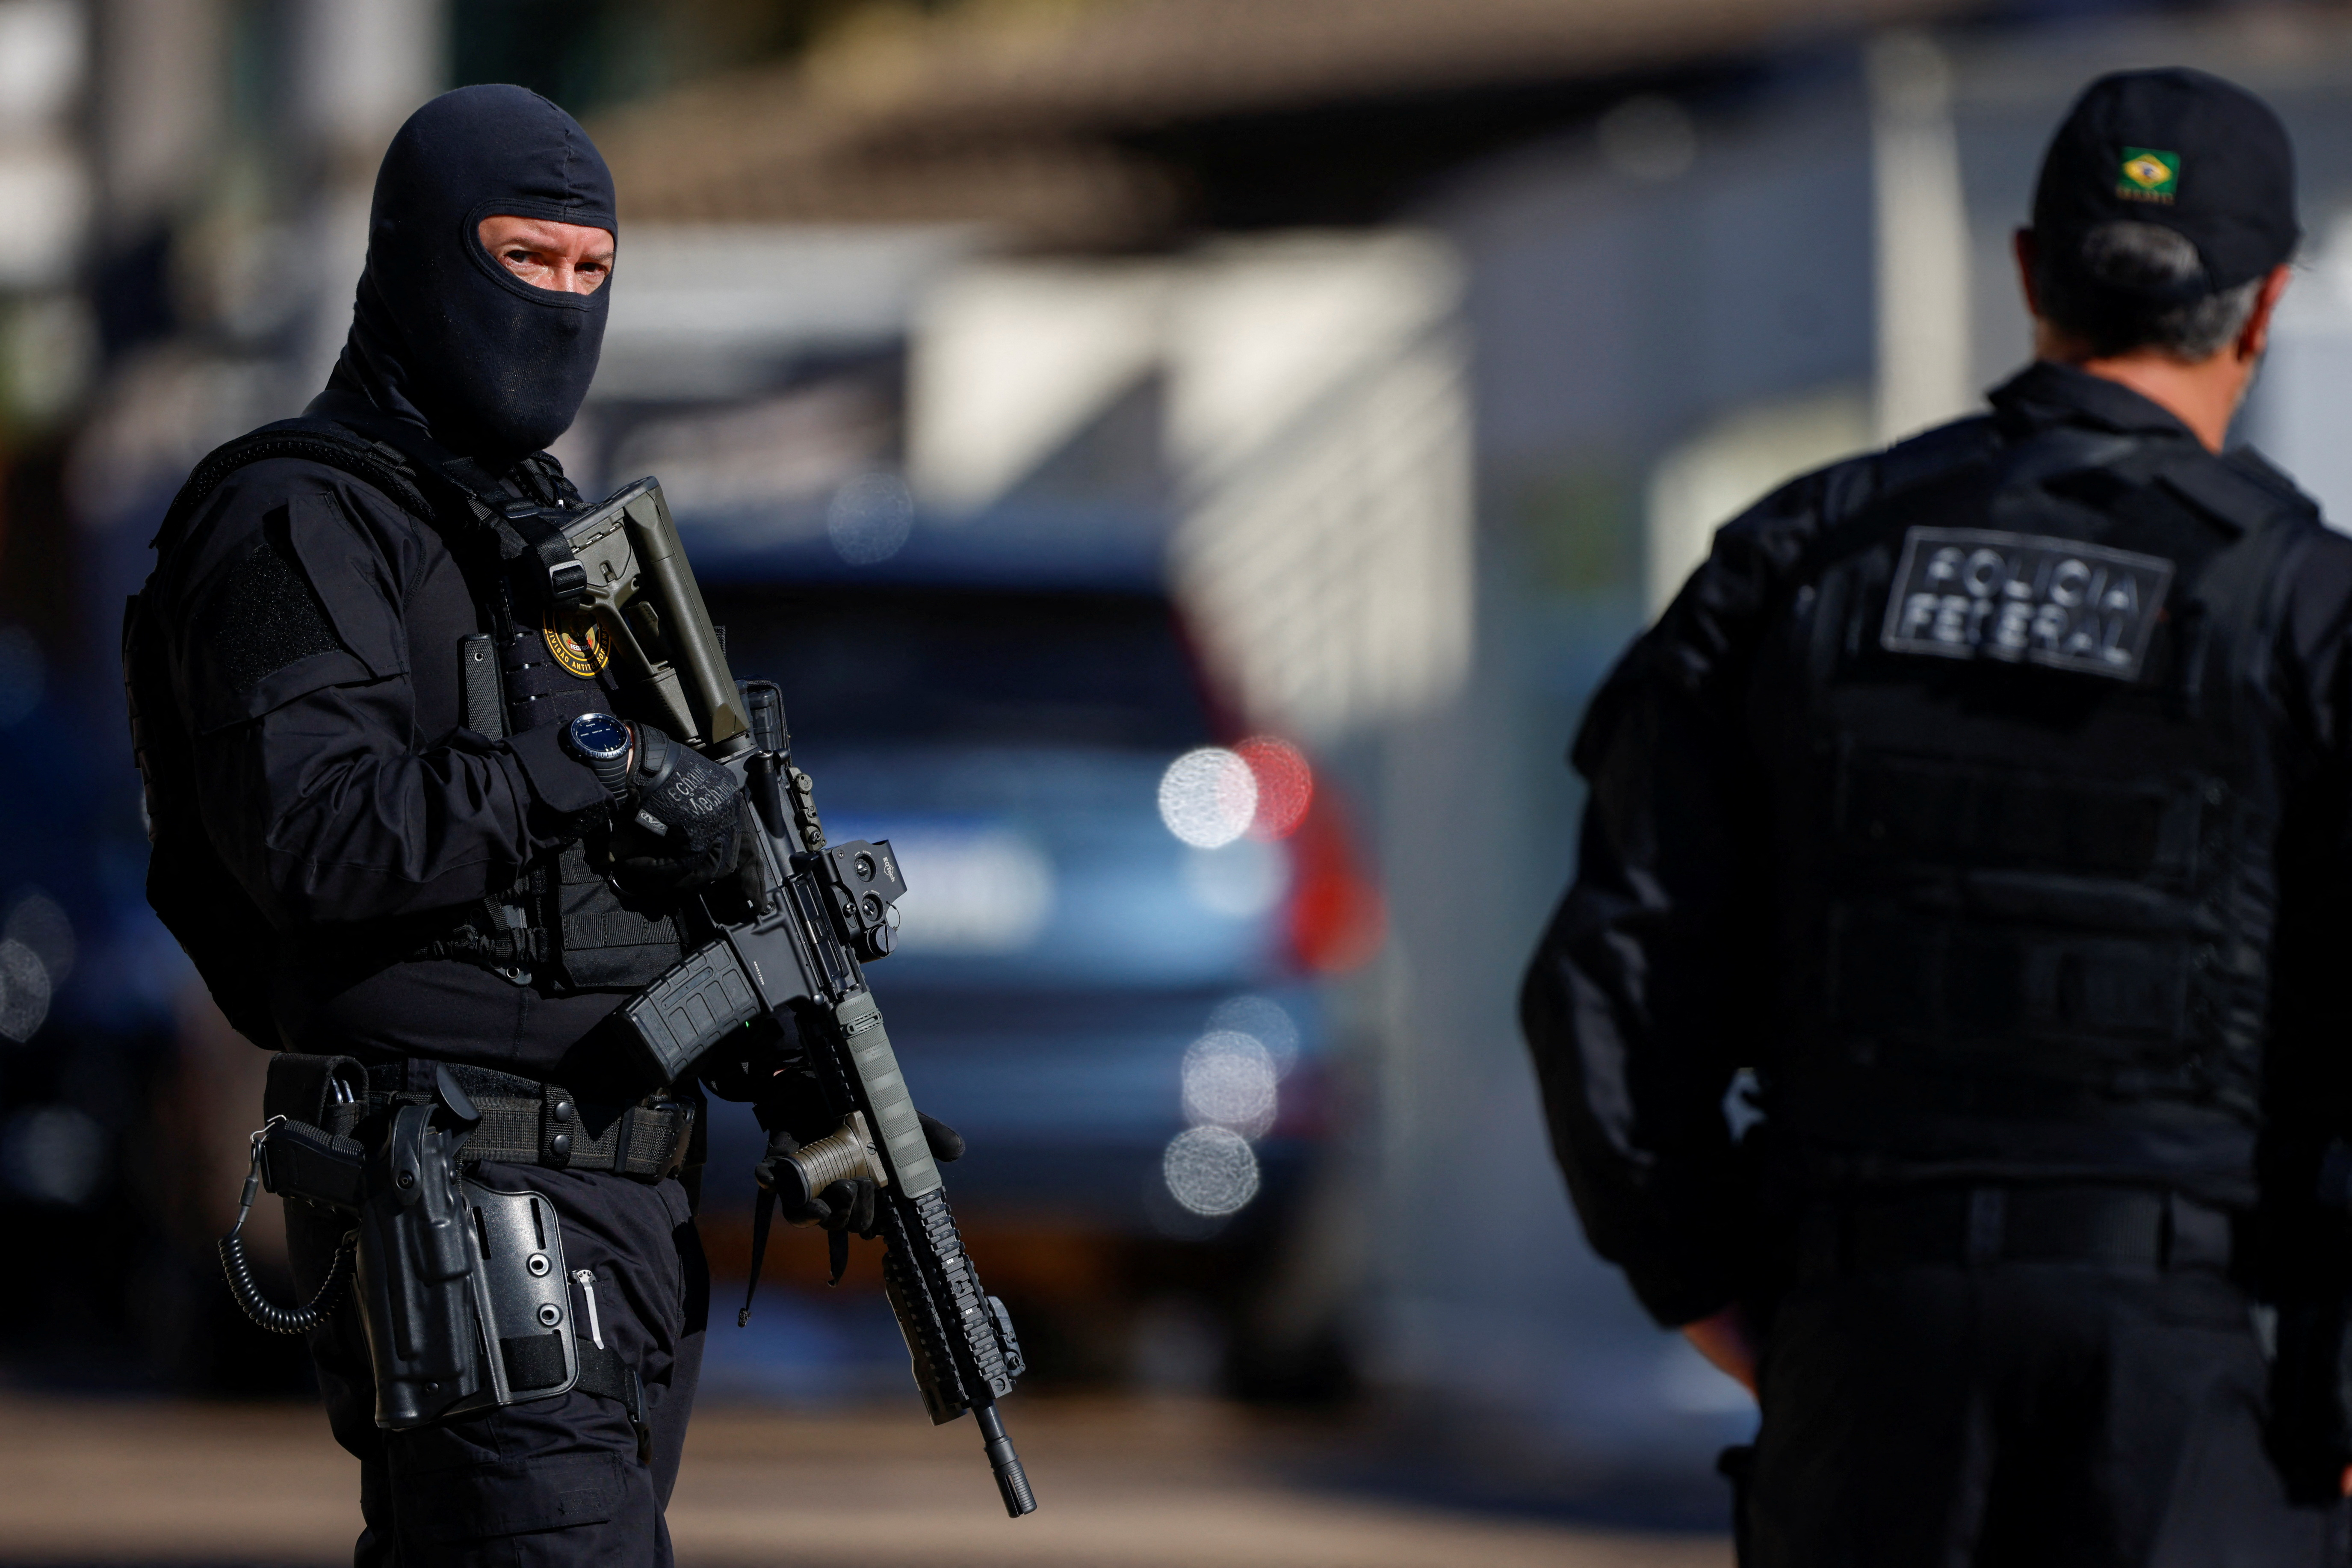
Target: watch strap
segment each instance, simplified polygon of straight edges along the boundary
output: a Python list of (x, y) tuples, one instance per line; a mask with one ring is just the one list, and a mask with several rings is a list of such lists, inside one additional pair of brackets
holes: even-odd
[(625, 798), (629, 792), (628, 775), (630, 768), (630, 755), (625, 752), (616, 758), (589, 759), (588, 766), (615, 801)]
[(588, 767), (610, 797), (616, 801), (625, 799), (630, 791), (628, 776), (635, 748), (636, 730), (607, 715), (591, 715), (620, 725), (631, 742), (614, 755), (600, 755), (578, 744), (572, 726), (582, 721), (576, 719), (566, 725), (563, 731), (563, 747), (567, 753)]

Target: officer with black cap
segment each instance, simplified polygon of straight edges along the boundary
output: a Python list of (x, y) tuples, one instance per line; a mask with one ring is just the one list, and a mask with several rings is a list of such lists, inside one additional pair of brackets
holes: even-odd
[[(2338, 1480), (2352, 1452), (2345, 1410), (2352, 1069), (2340, 965), (2352, 931), (2352, 546), (2282, 474), (2224, 437), (2260, 359), (2298, 237), (2289, 140), (2266, 105), (2213, 76), (2177, 69), (2109, 75), (2085, 90), (2051, 145), (2017, 257), (2035, 324), (2035, 363), (1990, 395), (1992, 411), (1794, 480), (1719, 531), (1709, 558), (1597, 693), (1571, 754), (1590, 786), (1578, 873), (1528, 972), (1521, 1004), (1558, 1155), (1594, 1248), (1624, 1269), (1646, 1309), (1760, 1395), (1757, 1447), (1736, 1455), (1748, 1561), (1790, 1568), (2030, 1563), (2285, 1564), (2343, 1561)], [(1760, 1115), (1735, 1142), (1725, 1103), (1743, 1068)]]
[[(603, 628), (565, 606), (561, 516), (582, 500), (545, 447), (570, 426), (597, 368), (618, 229), (611, 175), (577, 122), (524, 89), (485, 85), (442, 95), (407, 121), (383, 158), (351, 333), (327, 389), (299, 417), (242, 437), (200, 462), (159, 532), (157, 567), (125, 626), (125, 668), (153, 839), (149, 895), (237, 1028), (272, 1051), (272, 1106), (368, 1130), (409, 1104), (457, 1120), (465, 1170), (492, 1190), (543, 1194), (558, 1216), (582, 1374), (570, 1394), (404, 1426), (381, 1413), (364, 1327), (349, 1301), (310, 1337), (336, 1438), (362, 1462), (360, 1563), (669, 1563), (664, 1508), (675, 1479), (700, 1357), (709, 1279), (691, 1218), (701, 1094), (695, 1083), (649, 1083), (599, 1026), (688, 950), (693, 890), (735, 872), (743, 816), (733, 776), (656, 729), (614, 720)], [(329, 1274), (349, 1216), (297, 1201), (287, 1205), (294, 1266), (307, 1295)], [(735, 1055), (723, 1092), (760, 1099), (790, 1066), (789, 1040)], [(872, 1210), (871, 1195), (842, 1183), (789, 1217), (837, 1226)]]

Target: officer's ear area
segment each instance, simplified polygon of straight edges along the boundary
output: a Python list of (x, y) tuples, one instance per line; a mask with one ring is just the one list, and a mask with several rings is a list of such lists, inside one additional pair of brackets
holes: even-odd
[(380, 557), (354, 534), (327, 497), (298, 495), (268, 510), (243, 539), (226, 543), (218, 564), (192, 595), (184, 667), (193, 725), (199, 735), (258, 717), (304, 695), (330, 686), (363, 683), (406, 672), (406, 662)]
[(2288, 264), (2280, 264), (2264, 276), (2253, 309), (2231, 348), (2242, 363), (2252, 364), (2260, 362), (2267, 350), (2275, 312), (2293, 278), (2294, 268)]
[(2029, 315), (2038, 318), (2040, 314), (2039, 290), (2035, 269), (2038, 257), (2038, 241), (2033, 230), (2027, 226), (2020, 226), (2013, 231), (2011, 238), (2012, 254), (2018, 269), (2022, 295)]

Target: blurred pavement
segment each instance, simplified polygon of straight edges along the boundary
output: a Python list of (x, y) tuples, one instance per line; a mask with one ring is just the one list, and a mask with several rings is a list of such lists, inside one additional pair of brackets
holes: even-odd
[[(698, 1417), (670, 1520), (681, 1563), (791, 1565), (856, 1562), (864, 1568), (940, 1568), (1015, 1563), (1072, 1568), (1174, 1568), (1212, 1562), (1241, 1568), (1409, 1568), (1437, 1564), (1560, 1568), (1728, 1568), (1728, 1542), (1707, 1536), (1634, 1534), (1389, 1501), (1300, 1480), (1339, 1458), (1339, 1435), (1329, 1424), (1258, 1419), (1225, 1406), (1189, 1401), (1021, 1401), (1010, 1422), (1041, 1499), (1041, 1513), (1017, 1523), (1003, 1518), (969, 1423), (936, 1431), (898, 1407), (796, 1415), (720, 1407)], [(347, 1561), (356, 1522), (355, 1473), (309, 1406), (68, 1401), (0, 1396), (0, 1563), (121, 1565), (329, 1564)]]

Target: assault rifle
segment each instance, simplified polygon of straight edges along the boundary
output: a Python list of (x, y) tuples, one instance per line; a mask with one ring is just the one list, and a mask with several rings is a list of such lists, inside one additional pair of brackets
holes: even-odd
[[(739, 911), (720, 899), (706, 900), (718, 935), (619, 1009), (623, 1025), (665, 1082), (685, 1076), (709, 1047), (762, 1016), (790, 1016), (840, 1127), (792, 1157), (793, 1174), (813, 1194), (837, 1179), (874, 1181), (884, 1280), (927, 1411), (939, 1425), (972, 1411), (1009, 1515), (1018, 1518), (1037, 1506), (995, 1406), (1025, 1369), (1008, 1314), (981, 1286), (948, 1205), (942, 1182), (861, 965), (892, 951), (892, 903), (906, 889), (888, 843), (827, 843), (813, 801), (810, 779), (793, 764), (781, 691), (772, 683), (734, 680), (656, 481), (647, 478), (583, 512), (541, 514), (558, 521), (586, 581), (566, 570), (565, 595), (609, 640), (622, 716), (656, 724), (739, 775), (759, 823)], [(756, 1247), (763, 1245), (772, 1198), (764, 1194)]]

